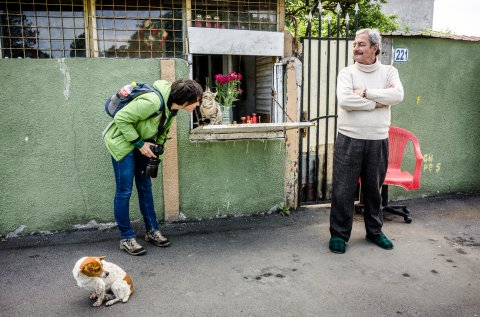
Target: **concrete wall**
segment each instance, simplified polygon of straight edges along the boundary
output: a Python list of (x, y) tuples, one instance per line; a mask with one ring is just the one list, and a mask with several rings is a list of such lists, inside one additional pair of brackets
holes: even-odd
[(382, 5), (382, 12), (388, 14), (397, 14), (400, 27), (399, 31), (406, 31), (407, 29), (412, 32), (423, 31), (427, 29), (432, 29), (433, 23), (434, 0), (389, 0), (387, 3)]
[[(398, 68), (405, 91), (405, 98), (403, 102), (392, 109), (392, 125), (403, 127), (413, 132), (419, 139), (424, 157), (421, 186), (419, 191), (406, 192), (402, 189), (394, 189), (390, 196), (398, 199), (461, 192), (480, 191), (480, 86), (478, 81), (480, 70), (480, 47), (479, 42), (460, 41), (447, 39), (404, 37), (392, 37), (394, 48), (407, 48), (409, 52), (409, 62), (393, 63)], [(410, 162), (404, 166), (411, 168), (414, 163)]]
[[(103, 110), (105, 98), (123, 84), (133, 80), (151, 82), (161, 77), (162, 73), (160, 60), (110, 59), (63, 59), (20, 60), (2, 59), (0, 63), (0, 104), (2, 111), (0, 118), (0, 132), (2, 143), (0, 150), (0, 237), (13, 232), (24, 234), (33, 232), (71, 229), (76, 225), (83, 225), (93, 220), (99, 223), (114, 223), (113, 210), (114, 180), (110, 157), (103, 144), (101, 133), (110, 120)], [(284, 167), (285, 149), (282, 141), (261, 141), (229, 142), (210, 144), (196, 144), (188, 142), (189, 115), (181, 112), (178, 116), (178, 163), (179, 175), (179, 210), (189, 219), (199, 219), (225, 215), (258, 213), (267, 211), (274, 205), (283, 201)], [(164, 218), (163, 180), (160, 174), (154, 185), (154, 196), (159, 218)], [(174, 78), (188, 78), (188, 68), (185, 61), (177, 59)], [(131, 201), (132, 219), (141, 219), (135, 194)]]

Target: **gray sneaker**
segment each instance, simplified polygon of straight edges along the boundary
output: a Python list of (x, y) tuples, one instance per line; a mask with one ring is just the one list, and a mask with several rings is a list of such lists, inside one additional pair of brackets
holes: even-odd
[(170, 245), (170, 241), (165, 237), (161, 234), (159, 230), (150, 230), (149, 232), (148, 230), (145, 236), (145, 241), (150, 242), (151, 242), (157, 246), (162, 247), (167, 247)]
[(124, 239), (120, 240), (120, 248), (121, 250), (125, 250), (128, 254), (136, 256), (138, 255), (142, 255), (146, 253), (146, 250), (134, 239), (136, 238), (131, 238), (127, 239)]

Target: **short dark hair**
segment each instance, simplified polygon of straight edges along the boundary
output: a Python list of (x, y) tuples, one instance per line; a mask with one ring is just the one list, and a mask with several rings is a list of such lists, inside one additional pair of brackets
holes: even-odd
[(197, 102), (199, 98), (203, 95), (203, 90), (199, 83), (194, 80), (187, 79), (189, 80), (178, 80), (172, 83), (170, 96), (173, 103), (180, 105), (183, 105), (186, 101), (190, 104)]

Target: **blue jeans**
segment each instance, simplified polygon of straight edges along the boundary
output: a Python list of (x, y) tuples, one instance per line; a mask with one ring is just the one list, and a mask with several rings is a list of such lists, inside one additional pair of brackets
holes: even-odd
[(116, 186), (116, 190), (114, 200), (114, 214), (122, 239), (135, 237), (135, 232), (131, 226), (129, 214), (129, 203), (133, 186), (133, 180), (135, 177), (135, 183), (137, 190), (140, 210), (145, 224), (146, 230), (158, 230), (158, 223), (154, 206), (151, 181), (150, 177), (144, 177), (142, 174), (148, 160), (149, 159), (142, 155), (139, 151), (135, 150), (124, 157), (121, 161), (116, 161), (112, 156), (112, 162), (115, 176)]

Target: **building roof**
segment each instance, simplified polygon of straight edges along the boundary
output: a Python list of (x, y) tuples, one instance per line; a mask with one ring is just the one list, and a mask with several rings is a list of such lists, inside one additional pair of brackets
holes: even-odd
[(382, 36), (394, 36), (417, 37), (427, 37), (438, 38), (458, 40), (467, 41), (480, 41), (480, 37), (454, 34), (450, 34), (446, 33), (431, 31), (424, 31), (422, 32), (408, 32), (410, 33), (402, 32), (392, 32), (382, 33)]

